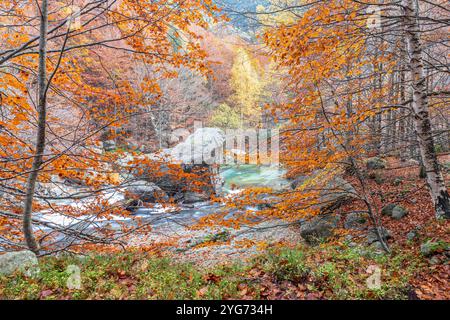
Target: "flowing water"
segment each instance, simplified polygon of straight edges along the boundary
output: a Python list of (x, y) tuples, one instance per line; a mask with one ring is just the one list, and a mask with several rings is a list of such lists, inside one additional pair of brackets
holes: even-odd
[(283, 178), (285, 171), (277, 166), (267, 166), (245, 165), (225, 166), (221, 168), (221, 175), (224, 180), (224, 191), (227, 192), (238, 189), (244, 189), (250, 187), (270, 187), (276, 190), (282, 189), (288, 185), (287, 180)]
[[(235, 194), (246, 188), (253, 187), (270, 187), (276, 190), (282, 189), (288, 185), (288, 181), (283, 177), (285, 172), (277, 166), (236, 165), (221, 167), (220, 174), (224, 182), (223, 190), (224, 196)], [(204, 216), (220, 212), (224, 206), (219, 203), (201, 202), (190, 205), (182, 205), (178, 208), (164, 208), (158, 205), (152, 208), (141, 208), (136, 211), (134, 215), (155, 226), (175, 224), (183, 225), (192, 223)], [(112, 219), (105, 219), (94, 217), (85, 216), (81, 218), (74, 218), (56, 214), (49, 214), (41, 213), (36, 215), (37, 218), (60, 226), (79, 228), (84, 228), (89, 224), (102, 225), (107, 224), (112, 228), (119, 228), (118, 221), (134, 224), (135, 222), (133, 218), (115, 217)], [(123, 195), (116, 192), (113, 194), (105, 195), (105, 197), (119, 201), (123, 199)], [(83, 204), (78, 203), (73, 206), (82, 206)], [(250, 207), (247, 209), (256, 210), (258, 209)]]

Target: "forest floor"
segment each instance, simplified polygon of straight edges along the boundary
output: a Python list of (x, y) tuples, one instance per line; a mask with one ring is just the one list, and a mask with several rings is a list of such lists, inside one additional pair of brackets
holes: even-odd
[[(339, 231), (334, 239), (313, 247), (300, 243), (295, 235), (297, 231), (294, 226), (263, 248), (241, 249), (228, 249), (231, 254), (223, 254), (227, 244), (218, 242), (216, 246), (196, 247), (172, 255), (144, 253), (140, 250), (125, 253), (81, 256), (45, 257), (40, 259), (41, 274), (33, 279), (20, 274), (0, 278), (0, 299), (229, 299), (450, 299), (450, 269), (446, 248), (450, 242), (449, 221), (436, 221), (427, 189), (424, 180), (418, 178), (419, 166), (389, 159), (387, 169), (377, 171), (366, 184), (374, 203), (380, 210), (385, 204), (396, 203), (408, 209), (408, 215), (398, 221), (388, 217), (382, 217), (383, 225), (393, 233), (389, 242), (391, 253), (385, 254), (365, 245), (363, 231), (351, 230)], [(67, 268), (70, 264), (80, 267), (81, 289), (68, 289), (67, 282), (71, 276)], [(426, 243), (434, 243), (434, 254), (425, 256), (420, 249)], [(357, 203), (348, 203), (339, 209), (340, 213), (361, 209)], [(380, 286), (370, 286), (371, 281), (378, 271), (380, 276)], [(450, 155), (445, 155), (440, 160), (446, 167), (450, 161)], [(407, 234), (413, 231), (417, 234), (413, 239), (408, 240)], [(268, 229), (269, 235), (275, 235), (275, 229)], [(448, 166), (445, 181), (450, 181)]]

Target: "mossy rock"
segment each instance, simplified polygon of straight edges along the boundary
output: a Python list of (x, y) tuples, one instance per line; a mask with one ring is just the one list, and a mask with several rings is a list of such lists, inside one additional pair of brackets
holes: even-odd
[(393, 219), (399, 220), (408, 214), (408, 210), (404, 208), (401, 206), (396, 206), (392, 211), (392, 215), (391, 215)]
[(378, 157), (374, 157), (372, 158), (371, 158), (366, 161), (366, 165), (367, 169), (372, 170), (381, 169), (385, 169), (386, 167), (386, 161)]
[(444, 241), (433, 241), (429, 240), (421, 245), (420, 250), (422, 255), (426, 257), (432, 256), (439, 253), (446, 252), (450, 251), (450, 244)]
[(397, 205), (395, 204), (389, 204), (385, 206), (384, 206), (381, 211), (381, 214), (387, 216), (392, 216), (392, 212)]
[(349, 229), (362, 229), (369, 219), (369, 215), (367, 213), (353, 212), (348, 214), (347, 213), (344, 224), (344, 228)]
[(382, 215), (389, 216), (393, 218), (394, 219), (398, 220), (402, 218), (408, 214), (408, 210), (405, 208), (399, 205), (393, 204), (389, 204), (384, 207), (383, 207), (381, 211)]

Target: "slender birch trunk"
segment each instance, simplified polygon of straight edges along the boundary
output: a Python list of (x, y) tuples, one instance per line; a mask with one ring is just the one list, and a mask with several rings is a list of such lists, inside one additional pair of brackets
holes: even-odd
[(46, 97), (47, 82), (46, 75), (47, 35), (48, 23), (48, 4), (47, 0), (42, 0), (40, 10), (40, 29), (39, 52), (38, 87), (38, 121), (36, 145), (35, 153), (31, 170), (27, 183), (26, 195), (24, 204), (23, 219), (23, 232), (28, 248), (35, 253), (39, 253), (39, 246), (34, 236), (32, 226), (32, 210), (33, 200), (37, 178), (43, 161), (43, 155), (45, 147), (46, 106), (47, 102)]
[(407, 49), (410, 60), (409, 64), (412, 78), (413, 101), (412, 106), (415, 127), (419, 144), (419, 148), (423, 164), (426, 170), (427, 181), (431, 195), (435, 208), (436, 217), (441, 217), (450, 218), (450, 203), (449, 196), (438, 161), (433, 142), (431, 124), (428, 105), (428, 98), (426, 90), (426, 79), (424, 75), (422, 55), (422, 49), (420, 41), (420, 31), (417, 19), (415, 13), (418, 8), (414, 8), (412, 0), (403, 0), (404, 14), (405, 33), (407, 44)]

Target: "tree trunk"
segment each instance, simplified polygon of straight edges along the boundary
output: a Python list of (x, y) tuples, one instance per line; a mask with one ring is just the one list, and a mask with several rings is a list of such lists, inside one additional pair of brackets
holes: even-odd
[(412, 105), (415, 127), (419, 144), (419, 148), (423, 164), (426, 170), (427, 181), (435, 209), (436, 216), (450, 218), (450, 204), (449, 195), (445, 185), (442, 173), (440, 169), (434, 146), (428, 104), (428, 98), (426, 90), (422, 54), (422, 49), (420, 41), (420, 29), (416, 18), (412, 0), (403, 0), (405, 18), (405, 33), (407, 44), (407, 48), (410, 59), (409, 64), (412, 78), (413, 100)]
[(399, 83), (400, 97), (399, 104), (404, 105), (399, 111), (399, 113), (398, 136), (397, 140), (399, 151), (401, 161), (405, 161), (407, 157), (407, 152), (406, 148), (407, 140), (406, 128), (407, 120), (407, 114), (405, 110), (404, 102), (406, 101), (405, 74), (404, 69), (405, 67), (403, 61), (400, 65), (400, 85)]
[(38, 121), (36, 145), (31, 171), (28, 178), (26, 194), (23, 215), (23, 229), (24, 235), (28, 248), (35, 253), (39, 253), (39, 246), (34, 236), (32, 226), (32, 210), (33, 200), (37, 178), (43, 161), (43, 155), (45, 147), (46, 108), (46, 93), (47, 89), (46, 68), (48, 16), (48, 5), (47, 0), (42, 0), (40, 10), (40, 29), (39, 52), (38, 86)]

